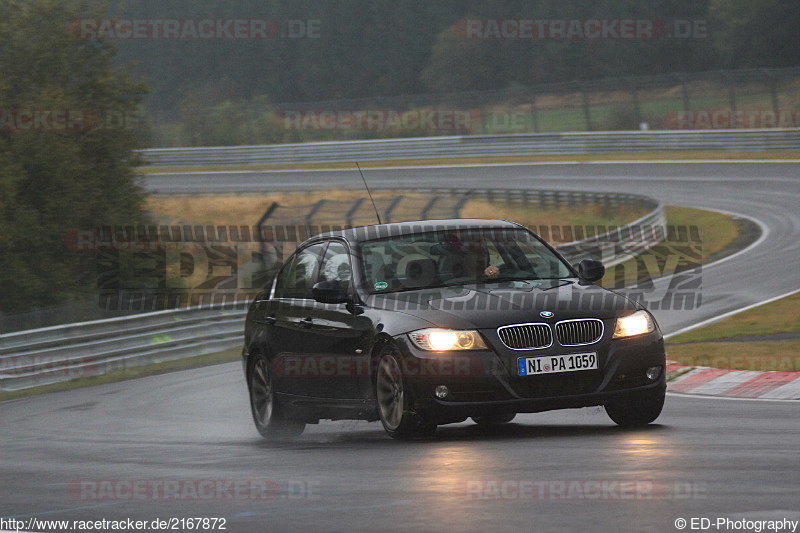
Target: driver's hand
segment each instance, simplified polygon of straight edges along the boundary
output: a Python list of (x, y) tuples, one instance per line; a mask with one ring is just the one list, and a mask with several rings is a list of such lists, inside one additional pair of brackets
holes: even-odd
[(499, 276), (500, 272), (500, 268), (494, 265), (489, 265), (484, 271), (484, 275), (489, 278), (495, 278)]

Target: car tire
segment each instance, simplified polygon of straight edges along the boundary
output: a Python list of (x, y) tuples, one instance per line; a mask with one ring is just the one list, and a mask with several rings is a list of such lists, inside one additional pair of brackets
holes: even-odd
[(609, 401), (605, 405), (605, 410), (612, 421), (621, 426), (628, 427), (644, 426), (656, 420), (662, 411), (665, 399), (665, 393), (661, 392), (657, 394), (645, 396), (631, 396)]
[(275, 395), (270, 363), (266, 357), (256, 353), (253, 357), (248, 374), (248, 383), (251, 411), (256, 428), (263, 437), (268, 440), (277, 440), (288, 439), (301, 435), (305, 428), (305, 422), (286, 419), (283, 415), (280, 405)]
[(515, 417), (517, 413), (499, 413), (501, 414), (496, 414), (481, 416), (471, 417), (475, 423), (481, 426), (494, 426), (506, 424), (512, 421)]
[(435, 432), (436, 425), (427, 421), (409, 408), (413, 404), (410, 391), (405, 387), (398, 355), (395, 349), (391, 346), (386, 346), (379, 352), (376, 376), (376, 407), (382, 424), (387, 434), (392, 438), (404, 440), (429, 436)]

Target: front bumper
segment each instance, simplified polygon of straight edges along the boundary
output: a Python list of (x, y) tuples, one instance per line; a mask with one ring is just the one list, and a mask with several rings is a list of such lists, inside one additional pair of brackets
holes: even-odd
[[(526, 351), (497, 350), (439, 353), (420, 350), (399, 335), (394, 341), (400, 346), (406, 369), (427, 369), (427, 371), (406, 372), (404, 382), (412, 395), (413, 409), (421, 415), (438, 423), (458, 421), (471, 416), (483, 416), (500, 413), (538, 412), (556, 409), (602, 405), (611, 399), (627, 396), (634, 401), (637, 396), (662, 395), (666, 389), (666, 360), (662, 335), (656, 332), (626, 339), (602, 341), (591, 346), (571, 347), (557, 347), (552, 350)], [(589, 351), (597, 352), (598, 369), (530, 376), (518, 376), (517, 358), (558, 354), (581, 353)], [(446, 386), (450, 392), (443, 398), (438, 398), (433, 391), (440, 385)], [(646, 377), (646, 369), (659, 366), (659, 374), (651, 380)]]

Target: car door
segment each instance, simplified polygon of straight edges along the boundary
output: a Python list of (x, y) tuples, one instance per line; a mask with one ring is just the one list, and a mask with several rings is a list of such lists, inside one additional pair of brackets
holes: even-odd
[(316, 349), (311, 331), (313, 325), (314, 303), (311, 292), (327, 242), (319, 242), (296, 251), (277, 276), (271, 300), (264, 306), (264, 320), (270, 324), (267, 339), (268, 349), (272, 356), (272, 367), (277, 391), (285, 393), (306, 396), (316, 396), (313, 371), (314, 362), (307, 359), (315, 356)]
[[(372, 332), (371, 321), (359, 315), (359, 308), (351, 303), (327, 303), (313, 302), (314, 309), (310, 314), (312, 321), (309, 331), (311, 343), (317, 356), (317, 371), (319, 375), (319, 381), (316, 385), (315, 396), (351, 400), (363, 400), (367, 397), (365, 389), (362, 385), (365, 379), (369, 380), (370, 373), (369, 349)], [(336, 281), (350, 296), (354, 294), (352, 262), (348, 249), (344, 242), (332, 240), (326, 250), (317, 274), (317, 281)]]

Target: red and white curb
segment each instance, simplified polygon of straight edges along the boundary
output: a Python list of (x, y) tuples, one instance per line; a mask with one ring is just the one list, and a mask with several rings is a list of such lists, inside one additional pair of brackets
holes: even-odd
[(796, 400), (800, 399), (800, 372), (730, 370), (704, 367), (684, 366), (669, 360), (667, 366), (668, 391), (687, 394), (718, 396), (741, 398), (775, 399)]

